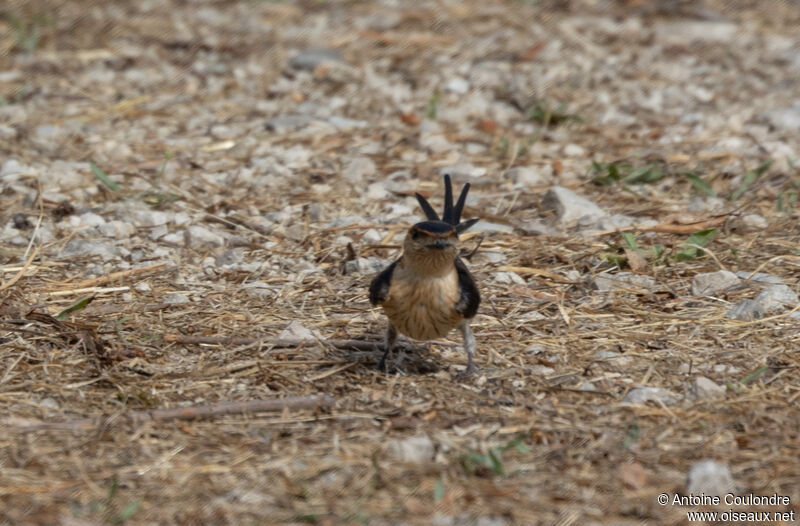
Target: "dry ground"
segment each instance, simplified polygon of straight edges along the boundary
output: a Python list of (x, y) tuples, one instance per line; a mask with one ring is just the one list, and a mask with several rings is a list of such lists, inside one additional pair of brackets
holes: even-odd
[[(687, 473), (696, 462), (711, 458), (729, 467), (737, 493), (788, 495), (790, 506), (740, 509), (800, 512), (800, 404), (798, 320), (786, 309), (749, 322), (727, 319), (728, 308), (761, 288), (752, 280), (708, 298), (691, 295), (693, 276), (718, 269), (772, 274), (797, 292), (800, 249), (797, 119), (800, 7), (796, 2), (427, 2), (404, 8), (401, 2), (302, 1), (90, 2), (5, 2), (0, 9), (0, 288), (0, 524), (687, 524), (686, 507), (658, 505), (657, 494), (687, 493)], [(419, 215), (409, 191), (423, 190), (440, 204), (439, 170), (456, 163), (454, 177), (474, 184), (467, 212), (513, 228), (487, 227), (464, 239), (478, 280), (485, 300), (475, 321), (480, 374), (465, 380), (456, 376), (466, 361), (457, 339), (413, 351), (395, 375), (374, 372), (375, 352), (327, 343), (334, 340), (380, 340), (384, 318), (367, 303), (368, 258), (352, 273), (355, 257), (395, 258), (405, 227)], [(636, 218), (627, 238), (612, 225), (557, 225), (539, 203), (553, 184), (569, 187), (614, 213)], [(131, 418), (131, 412), (320, 394), (334, 398), (332, 407), (220, 414), (191, 420)], [(594, 287), (596, 275), (631, 270), (654, 278), (654, 286), (607, 292)], [(613, 181), (603, 164), (619, 160), (660, 170), (648, 181)], [(307, 69), (290, 59), (309, 46), (335, 49), (341, 56)], [(294, 320), (316, 334), (316, 340), (279, 346), (274, 339)], [(623, 400), (640, 386), (663, 387), (670, 395), (644, 404)], [(691, 388), (700, 375), (727, 389), (720, 398), (695, 396)], [(690, 234), (710, 226), (718, 228), (704, 250), (685, 245)], [(52, 317), (83, 297), (95, 300), (59, 321)], [(189, 337), (217, 338), (217, 344), (182, 343)], [(299, 116), (295, 123), (265, 123), (281, 115)], [(506, 169), (530, 168), (524, 181)]]

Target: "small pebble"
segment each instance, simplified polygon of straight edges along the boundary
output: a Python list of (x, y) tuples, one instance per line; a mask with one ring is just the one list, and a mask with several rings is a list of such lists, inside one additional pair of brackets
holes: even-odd
[(693, 495), (721, 496), (735, 491), (735, 487), (732, 475), (728, 466), (720, 462), (713, 460), (703, 460), (693, 464), (689, 471), (686, 492)]
[(623, 402), (635, 404), (641, 404), (652, 401), (655, 402), (661, 402), (667, 405), (672, 404), (678, 401), (678, 396), (670, 391), (660, 387), (638, 387), (630, 390), (623, 399)]
[(184, 304), (190, 302), (189, 298), (185, 295), (180, 293), (172, 293), (166, 297), (163, 301), (166, 304)]
[(388, 442), (387, 451), (388, 456), (397, 461), (413, 464), (422, 464), (432, 461), (435, 453), (435, 445), (427, 435), (419, 435), (403, 439), (395, 439)]

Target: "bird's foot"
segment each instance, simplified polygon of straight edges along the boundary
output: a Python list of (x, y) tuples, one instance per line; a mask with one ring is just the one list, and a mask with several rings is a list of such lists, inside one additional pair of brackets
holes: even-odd
[(477, 367), (470, 361), (467, 366), (463, 371), (456, 373), (456, 378), (461, 379), (465, 379), (471, 376), (478, 371)]
[(386, 355), (385, 357), (384, 355), (375, 367), (376, 370), (383, 373), (387, 374), (390, 372), (387, 368), (387, 364)]

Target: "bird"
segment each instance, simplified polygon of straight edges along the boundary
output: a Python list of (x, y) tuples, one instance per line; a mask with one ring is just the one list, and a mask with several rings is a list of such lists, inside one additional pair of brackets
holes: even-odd
[(474, 225), (480, 218), (461, 221), (461, 216), (470, 186), (469, 182), (464, 185), (457, 202), (453, 204), (452, 182), (449, 174), (444, 174), (445, 191), (444, 206), (441, 218), (426, 199), (418, 193), (414, 194), (427, 220), (412, 225), (406, 233), (401, 256), (374, 277), (369, 285), (369, 301), (374, 306), (380, 305), (388, 320), (385, 338), (385, 350), (377, 366), (378, 370), (386, 372), (386, 365), (400, 333), (414, 340), (430, 340), (444, 337), (454, 329), (459, 328), (467, 356), (467, 367), (461, 374), (465, 376), (475, 372), (474, 356), (476, 349), (476, 341), (470, 326), (470, 320), (476, 315), (481, 299), (476, 281), (459, 255), (459, 235)]

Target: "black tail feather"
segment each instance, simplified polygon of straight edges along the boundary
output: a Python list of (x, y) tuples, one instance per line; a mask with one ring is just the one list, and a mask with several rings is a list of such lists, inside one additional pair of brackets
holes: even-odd
[[(453, 202), (452, 182), (449, 174), (444, 174), (445, 189), (444, 208), (441, 221), (454, 226), (457, 233), (459, 234), (464, 232), (480, 220), (477, 218), (461, 222), (461, 217), (468, 193), (470, 188), (470, 184), (466, 182), (454, 207)], [(415, 195), (428, 221), (440, 221), (439, 216), (424, 196), (417, 192)]]
[(456, 225), (458, 221), (454, 216), (452, 186), (451, 179), (449, 174), (444, 174), (445, 191), (444, 206), (442, 218), (444, 222), (452, 225)]
[(420, 194), (416, 193), (415, 195), (427, 219), (433, 221), (439, 221), (440, 219), (438, 215), (426, 199)]
[(460, 222), (461, 216), (468, 192), (470, 188), (470, 184), (466, 183), (462, 190), (454, 210), (454, 215), (452, 224), (458, 225)]
[(467, 230), (480, 220), (479, 218), (474, 218), (460, 223), (456, 225), (455, 230), (459, 235)]

